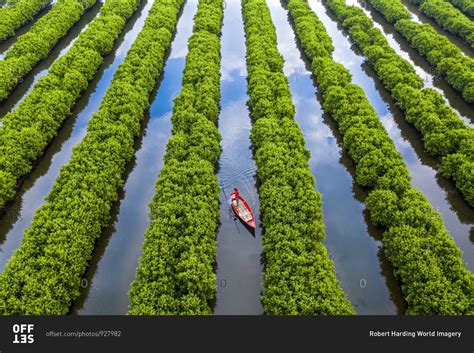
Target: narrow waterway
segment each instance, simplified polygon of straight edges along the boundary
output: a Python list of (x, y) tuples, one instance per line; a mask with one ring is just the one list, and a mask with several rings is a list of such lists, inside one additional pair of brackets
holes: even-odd
[(59, 174), (60, 168), (67, 163), (72, 154), (73, 147), (79, 143), (85, 135), (88, 123), (93, 113), (97, 111), (108, 87), (118, 66), (123, 62), (125, 56), (141, 29), (152, 5), (152, 1), (142, 1), (140, 7), (126, 25), (122, 33), (115, 43), (113, 51), (105, 59), (94, 79), (80, 99), (73, 112), (72, 116), (68, 118), (56, 137), (46, 151), (44, 156), (38, 163), (31, 174), (24, 180), (12, 204), (7, 208), (5, 213), (0, 219), (0, 273), (15, 249), (20, 246), (25, 229), (30, 225), (36, 209), (44, 203), (44, 199), (51, 190), (54, 182)]
[(347, 36), (341, 31), (334, 19), (329, 16), (324, 6), (318, 0), (309, 0), (310, 6), (318, 15), (332, 39), (335, 49), (333, 56), (335, 60), (341, 63), (348, 68), (353, 76), (353, 82), (361, 86), (364, 90), (370, 102), (375, 109), (381, 121), (394, 142), (397, 149), (401, 154), (407, 166), (413, 181), (413, 186), (423, 192), (428, 198), (432, 206), (441, 213), (449, 232), (463, 252), (463, 259), (467, 262), (467, 266), (470, 270), (474, 270), (474, 243), (472, 237), (474, 222), (474, 214), (457, 190), (452, 182), (441, 177), (435, 168), (437, 162), (427, 155), (424, 151), (420, 134), (410, 124), (406, 122), (402, 113), (395, 105), (388, 91), (384, 89), (381, 83), (376, 77), (375, 73), (358, 49), (352, 45)]
[(375, 228), (367, 224), (364, 200), (366, 196), (365, 192), (353, 182), (354, 166), (340, 146), (340, 137), (331, 119), (324, 115), (307, 63), (302, 57), (302, 52), (298, 46), (287, 13), (278, 0), (269, 0), (268, 3), (277, 32), (278, 48), (285, 60), (285, 72), (290, 82), (290, 87), (296, 109), (296, 119), (304, 135), (307, 147), (311, 152), (310, 166), (316, 179), (316, 188), (322, 195), (324, 220), (326, 227), (326, 238), (325, 243), (335, 264), (337, 276), (347, 296), (356, 308), (358, 314), (395, 314), (404, 312), (404, 304), (389, 265), (380, 249), (381, 245), (380, 234)]
[(346, 0), (346, 4), (360, 7), (374, 22), (374, 26), (382, 31), (390, 46), (395, 50), (395, 52), (409, 62), (414, 68), (417, 73), (424, 81), (425, 87), (429, 87), (435, 89), (443, 96), (445, 100), (467, 124), (474, 126), (474, 105), (466, 102), (458, 92), (454, 90), (451, 86), (447, 84), (445, 80), (439, 77), (427, 61), (415, 49), (411, 48), (407, 42), (374, 8), (361, 0)]
[(460, 37), (445, 30), (433, 19), (422, 13), (419, 8), (419, 5), (412, 4), (409, 0), (401, 0), (405, 6), (412, 15), (414, 20), (420, 23), (428, 24), (436, 30), (436, 32), (445, 36), (454, 44), (459, 47), (464, 54), (474, 59), (474, 50)]
[(41, 61), (24, 77), (23, 77), (7, 99), (0, 104), (0, 120), (9, 112), (15, 109), (18, 105), (28, 94), (33, 88), (37, 81), (48, 73), (51, 66), (56, 60), (66, 54), (81, 32), (84, 31), (98, 14), (103, 4), (102, 0), (98, 2), (82, 16), (79, 21), (74, 24), (64, 37), (60, 39), (56, 45), (52, 48), (47, 58)]
[(72, 313), (83, 315), (123, 315), (128, 311), (129, 301), (128, 291), (135, 275), (141, 253), (145, 233), (150, 224), (148, 216), (148, 206), (155, 192), (156, 179), (161, 170), (167, 142), (171, 134), (171, 117), (174, 99), (180, 92), (187, 48), (187, 42), (192, 33), (193, 19), (197, 9), (197, 0), (187, 0), (177, 25), (177, 29), (158, 89), (154, 96), (149, 115), (144, 124), (142, 138), (137, 142), (135, 158), (128, 166), (125, 186), (121, 192), (120, 203), (116, 206), (112, 224), (98, 241), (89, 268), (84, 277), (80, 296), (73, 305)]
[[(0, 41), (0, 58), (3, 58), (5, 52), (11, 47), (18, 37), (25, 33), (43, 16), (51, 9), (52, 4), (50, 4), (34, 16), (32, 20), (28, 22), (16, 30), (14, 35), (10, 37), (3, 41)], [(0, 7), (10, 6), (9, 2), (5, 2), (2, 6), (1, 4)]]
[[(214, 315), (260, 315), (264, 312), (260, 299), (262, 288), (262, 270), (261, 257), (262, 249), (259, 219), (259, 200), (256, 185), (256, 167), (253, 157), (250, 138), (251, 123), (248, 107), (245, 37), (240, 0), (227, 0), (226, 4), (222, 37), (221, 86), (221, 112), (219, 118), (219, 130), (222, 136), (222, 153), (220, 157), (218, 177), (221, 190), (220, 205), (220, 225), (217, 236), (217, 300)], [(240, 193), (246, 199), (254, 213), (257, 227), (254, 232), (242, 224), (234, 215), (229, 203), (228, 198), (234, 187), (238, 188)]]

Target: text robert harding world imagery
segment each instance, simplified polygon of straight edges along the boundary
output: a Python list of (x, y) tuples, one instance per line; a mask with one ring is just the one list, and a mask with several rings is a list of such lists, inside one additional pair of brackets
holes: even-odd
[(430, 338), (428, 337), (451, 338), (461, 338), (462, 331), (435, 331), (437, 330), (429, 331), (394, 331), (396, 330), (388, 331), (375, 331), (369, 330), (369, 337), (410, 337), (414, 338), (419, 337), (425, 337)]

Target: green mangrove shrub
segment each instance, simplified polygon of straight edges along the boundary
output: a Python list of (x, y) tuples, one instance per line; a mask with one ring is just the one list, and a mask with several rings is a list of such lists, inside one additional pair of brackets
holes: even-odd
[(221, 151), (220, 144), (221, 138), (216, 125), (219, 112), (220, 92), (220, 41), (223, 13), (223, 0), (199, 0), (198, 9), (194, 19), (193, 33), (189, 40), (181, 92), (175, 100), (171, 119), (173, 124), (172, 135), (167, 145), (164, 165), (156, 185), (156, 193), (150, 206), (151, 224), (145, 235), (142, 254), (136, 276), (130, 290), (130, 315), (207, 315), (212, 313), (216, 292), (216, 276), (214, 269), (216, 258), (216, 232), (219, 220), (219, 186), (215, 172)]
[(1, 8), (0, 9), (0, 41), (3, 41), (15, 34), (15, 30), (34, 18), (37, 14), (49, 4), (52, 0), (16, 0), (11, 5)]
[(469, 18), (474, 18), (474, 0), (446, 0), (448, 1), (462, 12), (467, 16), (471, 17)]
[(411, 15), (403, 5), (400, 0), (368, 0), (369, 3), (390, 22), (393, 23), (395, 28), (419, 54), (425, 57), (430, 64), (453, 88), (461, 93), (465, 101), (470, 103), (474, 102), (474, 61), (470, 58), (462, 54), (461, 50), (444, 36), (436, 32), (430, 25), (417, 23), (411, 20)]
[(368, 61), (372, 65), (385, 88), (390, 91), (394, 100), (404, 112), (406, 120), (414, 125), (423, 136), (423, 141), (426, 152), (437, 158), (441, 159), (441, 170), (444, 176), (451, 178), (455, 181), (456, 186), (470, 205), (474, 207), (474, 170), (472, 166), (474, 159), (474, 137), (472, 129), (463, 122), (454, 111), (445, 103), (441, 94), (430, 88), (423, 89), (423, 81), (415, 72), (414, 68), (391, 48), (381, 31), (374, 27), (372, 20), (358, 7), (350, 7), (340, 0), (328, 0), (326, 3), (355, 42), (362, 50)]
[(474, 47), (474, 22), (463, 14), (463, 13), (448, 2), (444, 0), (408, 0), (411, 2), (419, 5), (420, 11), (429, 17), (434, 19), (443, 29), (462, 38), (472, 47)]
[(28, 32), (21, 36), (8, 51), (4, 59), (0, 61), (0, 76), (2, 79), (0, 82), (0, 102), (7, 98), (13, 89), (22, 78), (33, 69), (36, 64), (47, 57), (50, 51), (54, 46), (69, 30), (80, 18), (88, 8), (95, 4), (97, 0), (59, 0), (47, 14), (40, 19)]
[[(257, 174), (260, 181), (259, 192), (261, 221), (264, 229), (263, 240), (263, 252), (265, 263), (262, 300), (266, 315), (347, 315), (354, 314), (355, 310), (347, 299), (336, 276), (334, 266), (324, 245), (325, 229), (322, 214), (321, 194), (315, 191), (315, 181), (309, 166), (309, 152), (305, 146), (304, 138), (294, 118), (295, 111), (287, 79), (283, 73), (284, 61), (277, 48), (276, 34), (269, 10), (264, 0), (243, 0), (244, 27), (246, 35), (249, 101), (253, 123), (251, 139), (255, 146), (255, 159), (257, 167)], [(332, 48), (331, 42), (318, 36), (311, 36), (307, 49), (314, 53), (319, 53)], [(306, 30), (311, 27), (311, 22), (300, 25)]]
[[(431, 206), (425, 196), (411, 186), (411, 178), (401, 156), (377, 116), (361, 87), (352, 83), (349, 71), (332, 59), (332, 50), (317, 56), (310, 56), (311, 51), (311, 39), (317, 32), (319, 38), (330, 38), (314, 12), (310, 8), (306, 0), (288, 0), (288, 7), (291, 17), (295, 24), (296, 33), (308, 57), (312, 62), (312, 70), (322, 95), (324, 111), (330, 114), (338, 124), (338, 128), (343, 137), (343, 146), (356, 164), (355, 181), (368, 190), (368, 196), (365, 202), (373, 224), (386, 228), (383, 237), (383, 247), (388, 258), (393, 266), (395, 275), (399, 279), (404, 297), (408, 305), (407, 314), (436, 315), (473, 314), (473, 304), (474, 275), (465, 268), (461, 256), (461, 252), (445, 229), (442, 218)], [(357, 12), (354, 7), (348, 7), (343, 0), (326, 0), (327, 5), (338, 17), (343, 15), (351, 22), (350, 14)], [(298, 23), (313, 23), (312, 30), (302, 30)], [(408, 72), (408, 81), (415, 85), (421, 85), (419, 81)], [(365, 36), (370, 38), (372, 31)]]
[[(163, 69), (165, 56), (170, 46), (183, 0), (157, 0), (152, 7), (144, 26), (123, 62), (117, 70), (98, 111), (89, 122), (87, 134), (82, 142), (75, 147), (69, 163), (63, 167), (44, 205), (38, 209), (31, 225), (26, 231), (22, 243), (10, 260), (0, 278), (0, 315), (27, 314), (59, 315), (68, 313), (72, 301), (78, 296), (82, 276), (86, 270), (96, 242), (105, 226), (109, 224), (112, 206), (118, 199), (118, 191), (123, 184), (123, 177), (127, 163), (134, 157), (134, 143), (140, 132), (140, 124), (150, 105), (150, 96)], [(139, 2), (118, 0), (113, 2), (121, 15), (132, 14)], [(105, 3), (107, 14), (123, 25), (124, 17), (113, 15), (115, 8)], [(118, 28), (102, 27), (109, 37)]]
[(63, 122), (70, 114), (77, 101), (95, 75), (105, 56), (112, 51), (114, 43), (123, 29), (127, 20), (138, 9), (139, 0), (107, 0), (101, 9), (100, 15), (90, 23), (89, 27), (81, 34), (66, 54), (57, 60), (50, 68), (48, 74), (38, 80), (33, 89), (19, 105), (15, 110), (5, 116), (2, 120), (3, 124), (0, 128), (0, 211), (4, 206), (15, 197), (17, 185), (21, 178), (30, 173), (36, 160), (42, 155), (44, 150), (56, 135)]

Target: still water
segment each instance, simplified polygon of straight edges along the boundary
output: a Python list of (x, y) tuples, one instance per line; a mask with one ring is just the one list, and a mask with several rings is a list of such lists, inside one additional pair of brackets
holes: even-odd
[(316, 179), (316, 188), (322, 195), (324, 220), (326, 227), (326, 244), (336, 268), (336, 273), (347, 296), (356, 308), (358, 314), (393, 314), (403, 311), (404, 305), (389, 266), (381, 250), (380, 233), (367, 222), (364, 201), (366, 193), (353, 182), (354, 166), (340, 146), (340, 137), (331, 119), (323, 114), (319, 98), (307, 63), (301, 56), (302, 52), (298, 46), (287, 13), (278, 0), (268, 1), (277, 32), (278, 47), (285, 60), (285, 72), (289, 78), (290, 86), (296, 110), (296, 119), (304, 135), (307, 147), (311, 152), (310, 166)]
[(385, 89), (377, 78), (375, 73), (362, 54), (341, 30), (322, 4), (316, 0), (310, 0), (309, 3), (324, 24), (333, 41), (335, 48), (334, 56), (335, 60), (345, 65), (350, 71), (353, 76), (353, 82), (359, 84), (364, 90), (370, 102), (375, 109), (385, 128), (394, 142), (397, 149), (402, 155), (412, 178), (414, 187), (422, 191), (429, 200), (431, 204), (443, 217), (447, 229), (463, 252), (463, 258), (470, 270), (474, 271), (474, 244), (472, 235), (474, 230), (474, 213), (472, 209), (464, 200), (451, 181), (446, 180), (437, 171), (437, 161), (425, 154), (420, 134), (414, 127), (405, 121), (403, 114), (395, 105), (389, 92)]
[[(221, 188), (220, 207), (221, 214), (219, 230), (217, 236), (217, 301), (214, 313), (218, 315), (259, 315), (264, 312), (259, 298), (262, 290), (262, 265), (260, 260), (262, 249), (259, 219), (259, 200), (256, 185), (256, 169), (251, 148), (250, 136), (251, 122), (247, 104), (248, 99), (247, 90), (246, 54), (245, 39), (240, 0), (226, 1), (222, 39), (221, 97), (221, 113), (219, 119), (219, 130), (222, 136), (222, 152), (219, 162), (218, 180)], [(235, 186), (249, 204), (253, 211), (257, 225), (255, 232), (250, 232), (234, 215), (227, 199)]]
[(129, 300), (128, 291), (134, 278), (144, 239), (144, 234), (150, 224), (147, 207), (155, 193), (155, 184), (162, 167), (167, 142), (171, 134), (171, 116), (174, 99), (180, 92), (188, 40), (192, 33), (193, 19), (197, 9), (197, 0), (187, 0), (177, 25), (177, 29), (159, 87), (154, 96), (149, 115), (144, 123), (142, 136), (136, 146), (137, 152), (133, 161), (128, 167), (126, 181), (120, 197), (120, 205), (116, 206), (112, 224), (105, 232), (96, 245), (89, 268), (84, 277), (83, 286), (80, 297), (73, 303), (72, 314), (123, 315), (128, 311)]

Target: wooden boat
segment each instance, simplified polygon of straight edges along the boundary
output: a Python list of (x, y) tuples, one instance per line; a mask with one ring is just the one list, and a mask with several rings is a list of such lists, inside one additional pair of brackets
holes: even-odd
[(252, 210), (248, 204), (240, 195), (237, 189), (234, 187), (234, 192), (230, 194), (230, 199), (232, 208), (235, 213), (242, 222), (255, 230), (256, 226), (255, 219)]

